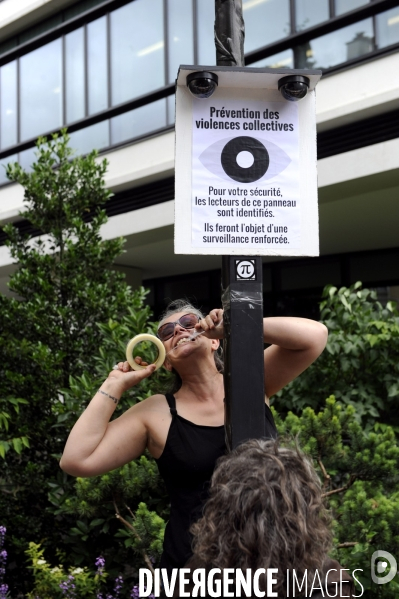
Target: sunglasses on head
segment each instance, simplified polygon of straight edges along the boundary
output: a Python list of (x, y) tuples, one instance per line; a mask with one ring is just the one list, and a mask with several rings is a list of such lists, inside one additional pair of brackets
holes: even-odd
[(193, 313), (189, 313), (184, 315), (174, 322), (169, 322), (164, 324), (158, 329), (157, 334), (158, 338), (162, 341), (165, 341), (169, 339), (174, 335), (175, 325), (178, 324), (185, 329), (191, 329), (195, 328), (195, 325), (200, 321), (200, 317)]

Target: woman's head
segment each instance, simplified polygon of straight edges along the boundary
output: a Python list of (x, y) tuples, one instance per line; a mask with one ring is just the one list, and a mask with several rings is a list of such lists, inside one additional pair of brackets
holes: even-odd
[[(330, 517), (323, 504), (319, 479), (310, 461), (297, 449), (281, 447), (277, 441), (251, 440), (241, 445), (230, 454), (220, 459), (211, 481), (210, 496), (204, 510), (204, 516), (191, 528), (194, 535), (194, 554), (206, 565), (222, 568), (277, 568), (280, 573), (293, 568), (299, 573), (320, 569), (331, 545)], [(274, 590), (283, 590), (285, 582), (283, 575)]]
[[(177, 320), (177, 318), (183, 314), (194, 314), (200, 319), (204, 318), (204, 314), (199, 309), (194, 306), (186, 299), (178, 299), (170, 303), (160, 317), (158, 326), (158, 330), (165, 324), (168, 322)], [(223, 367), (222, 350), (221, 347), (216, 351), (214, 351), (214, 359), (216, 368), (219, 372), (223, 372)], [(181, 378), (176, 369), (172, 368), (172, 372), (176, 376), (172, 386), (171, 392), (176, 392), (180, 387), (182, 383)]]
[(178, 299), (168, 304), (167, 308), (161, 315), (159, 319), (158, 330), (167, 321), (176, 314), (181, 312), (184, 313), (191, 313), (196, 315), (200, 319), (204, 318), (204, 314), (187, 300), (183, 299)]

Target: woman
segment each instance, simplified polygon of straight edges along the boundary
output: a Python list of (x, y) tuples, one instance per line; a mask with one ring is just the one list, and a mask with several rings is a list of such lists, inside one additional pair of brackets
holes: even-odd
[[(320, 481), (311, 463), (299, 450), (281, 447), (277, 441), (249, 440), (228, 455), (221, 458), (213, 475), (203, 517), (192, 528), (194, 539), (194, 554), (187, 565), (192, 570), (203, 568), (208, 572), (213, 568), (239, 570), (245, 574), (248, 568), (253, 575), (258, 569), (274, 569), (271, 575), (275, 581), (271, 590), (279, 597), (310, 597), (317, 599), (324, 597), (352, 597), (354, 590), (353, 579), (337, 562), (330, 559), (327, 554), (332, 545), (331, 518), (323, 504)], [(267, 574), (260, 575), (259, 586), (260, 591), (267, 591)], [(229, 590), (235, 595), (233, 583)]]
[[(171, 517), (166, 529), (161, 566), (169, 569), (183, 566), (191, 554), (190, 525), (200, 516), (203, 503), (207, 496), (207, 488), (217, 459), (225, 453), (224, 418), (224, 393), (223, 378), (216, 357), (223, 334), (223, 310), (214, 309), (205, 317), (186, 301), (176, 301), (167, 311), (159, 323), (158, 334), (164, 344), (167, 355), (164, 366), (178, 374), (181, 384), (175, 395), (155, 395), (129, 409), (118, 418), (110, 422), (111, 415), (123, 393), (154, 372), (155, 367), (151, 364), (141, 371), (131, 371), (127, 362), (119, 362), (117, 369), (112, 370), (71, 431), (60, 464), (62, 469), (74, 476), (86, 477), (99, 475), (119, 467), (138, 457), (147, 449), (156, 460), (161, 474), (165, 481), (171, 500)], [(326, 344), (327, 330), (325, 326), (315, 321), (297, 318), (264, 318), (264, 340), (269, 346), (265, 351), (265, 370), (268, 374), (265, 380), (265, 413), (267, 437), (277, 436), (267, 398), (273, 395), (302, 372), (319, 356)], [(205, 331), (191, 342), (188, 338), (194, 331)]]

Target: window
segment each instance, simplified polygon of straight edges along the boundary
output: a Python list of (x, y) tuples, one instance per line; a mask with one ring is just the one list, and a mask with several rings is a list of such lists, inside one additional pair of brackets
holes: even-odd
[(250, 67), (269, 68), (294, 68), (294, 55), (292, 49), (287, 49), (289, 50), (284, 51), (251, 64)]
[(215, 0), (202, 0), (197, 2), (197, 33), (198, 53), (197, 64), (202, 65), (216, 65), (216, 53), (214, 41), (215, 4)]
[(66, 95), (66, 122), (70, 123), (85, 117), (85, 67), (84, 36), (84, 28), (82, 27), (65, 36), (65, 73)]
[[(136, 0), (114, 3), (103, 0), (82, 0), (0, 44), (0, 53), (11, 51), (19, 45), (94, 8), (96, 13), (82, 17), (79, 27), (72, 31), (68, 29), (59, 38), (28, 52), (0, 67), (0, 149), (15, 152), (14, 145), (144, 96), (147, 103), (137, 108), (129, 106), (124, 113), (73, 133), (73, 142), (79, 151), (86, 152), (95, 147), (103, 149), (172, 125), (175, 117), (175, 96), (170, 92), (180, 64), (214, 65), (216, 61), (214, 38), (215, 0)], [(375, 50), (399, 44), (399, 6), (314, 39), (251, 63), (255, 67), (282, 68), (316, 68), (327, 69), (367, 55)], [(372, 0), (241, 0), (246, 31), (245, 52), (262, 56), (261, 49), (296, 32), (304, 31), (337, 16), (369, 4)], [(161, 100), (150, 94), (167, 86), (170, 94)], [(31, 149), (20, 153), (20, 160), (27, 165), (32, 157)], [(4, 170), (0, 175), (0, 183), (4, 178)]]
[(63, 123), (62, 114), (62, 95), (63, 91), (62, 70), (62, 40), (58, 39), (21, 57), (20, 62), (20, 138), (22, 142), (46, 132), (61, 127)]
[(364, 5), (369, 3), (370, 0), (335, 0), (335, 14), (338, 15), (351, 11)]
[(169, 83), (174, 83), (178, 70), (179, 64), (194, 64), (193, 26), (193, 16), (192, 3), (185, 0), (168, 0), (168, 80)]
[(296, 0), (295, 6), (296, 14), (296, 32), (313, 26), (329, 19), (329, 0)]
[(371, 18), (359, 22), (315, 39), (295, 49), (296, 68), (317, 68), (324, 69), (353, 59), (368, 53), (374, 49), (374, 42), (373, 23)]
[(165, 85), (165, 68), (163, 24), (163, 0), (136, 0), (123, 7), (112, 12), (110, 16), (111, 48), (111, 73), (112, 105), (116, 105), (149, 92)]
[(399, 42), (399, 6), (376, 16), (376, 27), (377, 47), (382, 48)]
[(245, 51), (250, 52), (287, 36), (291, 33), (290, 14), (289, 0), (243, 0), (242, 5), (246, 32)]
[(88, 111), (89, 115), (99, 112), (108, 108), (108, 92), (107, 43), (107, 20), (105, 16), (88, 24), (87, 29), (87, 60), (88, 100)]
[(0, 116), (0, 140), (2, 149), (13, 145), (17, 143), (17, 62), (13, 61), (0, 68), (0, 107), (1, 111)]
[(141, 136), (150, 131), (160, 129), (166, 126), (166, 100), (159, 100), (118, 116), (111, 119), (111, 144), (117, 144), (133, 138)]

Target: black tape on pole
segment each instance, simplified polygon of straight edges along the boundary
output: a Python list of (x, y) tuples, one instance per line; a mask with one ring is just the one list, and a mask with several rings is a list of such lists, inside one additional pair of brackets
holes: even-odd
[(262, 262), (260, 257), (252, 257), (224, 256), (222, 268), (223, 284), (222, 304), (224, 309), (224, 325), (225, 333), (224, 348), (225, 370), (224, 378), (225, 388), (225, 418), (227, 447), (231, 450), (244, 441), (253, 438), (261, 438), (265, 436), (264, 350), (263, 333), (263, 305)]

